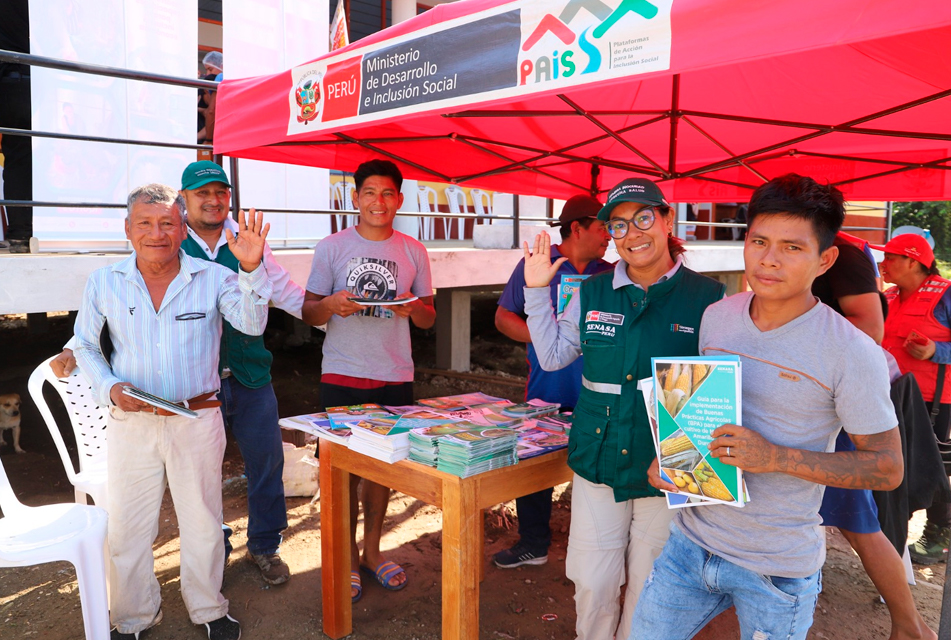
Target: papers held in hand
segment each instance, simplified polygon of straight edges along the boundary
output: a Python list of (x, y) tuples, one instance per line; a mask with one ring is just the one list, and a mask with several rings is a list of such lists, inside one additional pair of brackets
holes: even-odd
[(157, 396), (155, 396), (132, 386), (125, 386), (121, 389), (124, 394), (153, 406), (181, 416), (194, 419), (199, 417), (197, 413), (181, 405), (173, 403)]
[(378, 299), (366, 297), (353, 297), (349, 298), (350, 301), (364, 306), (385, 306), (402, 305), (417, 300), (419, 296), (410, 296), (410, 297), (395, 299)]

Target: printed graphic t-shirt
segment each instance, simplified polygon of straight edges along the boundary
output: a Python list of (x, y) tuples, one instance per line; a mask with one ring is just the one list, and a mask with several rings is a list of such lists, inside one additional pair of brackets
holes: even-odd
[[(821, 303), (783, 326), (762, 332), (750, 317), (751, 291), (731, 296), (707, 308), (702, 321), (699, 339), (700, 352), (705, 356), (739, 355), (742, 362), (742, 411), (744, 426), (780, 446), (819, 452), (832, 452), (840, 427), (850, 434), (869, 435), (892, 429), (898, 424), (890, 398), (889, 375), (881, 348), (832, 309)], [(674, 522), (687, 537), (704, 549), (744, 568), (763, 575), (797, 578), (810, 576), (821, 568), (825, 558), (825, 537), (818, 512), (825, 486), (782, 473), (744, 473), (751, 500), (742, 509), (723, 505), (709, 505), (679, 510)]]
[[(320, 240), (316, 247), (306, 290), (318, 295), (327, 296), (343, 289), (362, 297), (390, 300), (406, 292), (422, 297), (433, 295), (428, 253), (420, 242), (397, 231), (385, 241), (372, 241), (361, 237), (354, 226)], [(323, 348), (322, 372), (392, 382), (409, 382), (415, 377), (411, 352), (409, 319), (399, 317), (388, 307), (370, 307), (359, 313), (345, 318), (334, 315), (328, 322)]]

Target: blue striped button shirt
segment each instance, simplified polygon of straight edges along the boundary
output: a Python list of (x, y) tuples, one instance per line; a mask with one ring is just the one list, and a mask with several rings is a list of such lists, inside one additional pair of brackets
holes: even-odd
[[(266, 325), (271, 287), (265, 269), (260, 266), (253, 272), (237, 274), (218, 264), (193, 258), (180, 251), (181, 269), (169, 285), (158, 311), (154, 309), (148, 289), (137, 267), (135, 254), (113, 265), (96, 270), (88, 279), (75, 327), (78, 345), (73, 354), (101, 406), (111, 406), (110, 390), (117, 382), (128, 382), (141, 389), (174, 402), (179, 402), (219, 389), (218, 360), (223, 317), (244, 334), (261, 335)], [(100, 333), (106, 321), (114, 348), (110, 365), (101, 354)]]

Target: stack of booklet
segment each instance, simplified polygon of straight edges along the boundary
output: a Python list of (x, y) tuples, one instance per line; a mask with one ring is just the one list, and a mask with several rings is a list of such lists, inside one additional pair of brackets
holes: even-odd
[(351, 427), (351, 436), (348, 444), (349, 448), (363, 454), (386, 462), (391, 463), (407, 458), (409, 453), (408, 427), (399, 427), (397, 416), (390, 418), (373, 418), (356, 422)]
[(439, 439), (445, 436), (459, 433), (465, 430), (468, 426), (445, 422), (439, 425), (414, 428), (409, 433), (409, 459), (436, 468), (439, 454)]
[(517, 454), (519, 459), (526, 459), (547, 453), (567, 447), (568, 441), (568, 434), (561, 430), (553, 431), (536, 422), (535, 426), (519, 429), (518, 433)]
[(500, 407), (502, 415), (523, 419), (535, 418), (556, 413), (561, 405), (557, 403), (547, 403), (538, 399), (533, 399), (526, 402)]
[(441, 411), (453, 411), (465, 409), (472, 406), (498, 402), (503, 402), (511, 405), (512, 403), (502, 398), (495, 397), (479, 392), (470, 393), (450, 396), (444, 396), (419, 400), (417, 404), (428, 407)]
[(280, 426), (287, 429), (293, 429), (309, 433), (320, 438), (324, 438), (345, 446), (347, 445), (352, 431), (349, 426), (334, 427), (326, 411), (317, 413), (285, 418), (279, 421)]
[(477, 427), (439, 438), (438, 447), (437, 469), (463, 478), (487, 471), (516, 464), (518, 460), (516, 449), (518, 438), (518, 431), (509, 428), (487, 427)]
[(409, 448), (407, 433), (410, 429), (398, 427), (399, 416), (376, 404), (329, 407), (326, 412), (332, 429), (326, 433), (318, 433), (318, 437), (325, 437), (341, 442), (334, 435), (350, 432), (343, 442), (353, 450), (386, 462), (392, 463), (407, 457)]

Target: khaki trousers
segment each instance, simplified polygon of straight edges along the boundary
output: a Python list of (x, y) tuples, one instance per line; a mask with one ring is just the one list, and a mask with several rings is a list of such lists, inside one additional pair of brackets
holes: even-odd
[[(655, 560), (660, 554), (667, 540), (674, 511), (667, 508), (665, 497), (654, 497), (615, 502), (613, 488), (592, 483), (575, 474), (573, 479), (570, 532), (566, 562), (566, 574), (576, 585), (577, 640), (610, 640), (615, 637), (624, 639), (628, 637), (636, 603)], [(627, 583), (623, 613), (619, 620), (621, 587)]]
[(199, 625), (219, 618), (228, 613), (228, 602), (220, 593), (223, 575), (224, 547), (221, 524), (222, 520), (221, 470), (226, 440), (219, 408), (198, 410), (199, 418), (167, 417), (141, 412), (127, 413), (113, 406), (108, 421), (108, 479), (111, 619), (121, 633), (134, 633), (148, 628), (161, 606), (160, 586), (154, 572), (153, 544), (157, 536), (161, 503), (168, 482), (179, 524), (181, 593), (192, 622)]

